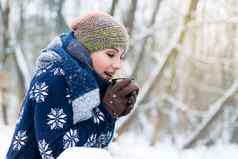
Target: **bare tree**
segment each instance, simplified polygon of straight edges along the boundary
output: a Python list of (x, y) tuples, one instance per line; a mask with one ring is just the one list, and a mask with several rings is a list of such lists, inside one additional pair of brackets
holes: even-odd
[(49, 8), (52, 15), (53, 25), (54, 23), (54, 28), (56, 31), (56, 33), (60, 33), (68, 31), (68, 27), (63, 14), (62, 12), (65, 1), (66, 0), (50, 0), (52, 1), (47, 1), (49, 4)]
[(136, 10), (138, 1), (136, 0), (131, 0), (131, 4), (128, 12), (126, 17), (124, 21), (125, 21), (124, 24), (127, 29), (129, 35), (133, 34), (132, 33), (133, 27), (134, 29), (135, 18)]

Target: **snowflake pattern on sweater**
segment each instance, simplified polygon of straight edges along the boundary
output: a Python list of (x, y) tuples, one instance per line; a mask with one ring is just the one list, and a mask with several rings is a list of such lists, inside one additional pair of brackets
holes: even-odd
[(94, 147), (101, 148), (105, 147), (106, 144), (107, 146), (108, 141), (109, 143), (111, 139), (113, 134), (111, 131), (106, 132), (108, 133), (103, 133), (98, 137), (97, 138), (97, 134), (92, 134), (88, 139), (84, 145), (86, 147)]
[(52, 150), (50, 150), (49, 144), (46, 143), (45, 139), (41, 140), (40, 140), (38, 144), (40, 153), (42, 157), (42, 159), (54, 159), (52, 155)]
[(36, 83), (32, 88), (30, 92), (30, 98), (34, 98), (37, 103), (44, 102), (46, 97), (48, 94), (48, 87), (45, 82), (41, 82), (43, 83)]
[(19, 130), (14, 138), (13, 145), (13, 150), (18, 151), (25, 145), (27, 140), (26, 131), (20, 130), (20, 132)]
[(95, 122), (93, 123), (100, 124), (101, 120), (103, 122), (105, 117), (104, 116), (104, 115), (100, 110), (99, 108), (96, 108), (94, 112), (93, 121)]
[(70, 129), (70, 131), (65, 134), (63, 138), (64, 148), (65, 149), (72, 147), (73, 147), (75, 146), (78, 141), (79, 143), (79, 139), (78, 135), (77, 130), (74, 130)]
[(63, 109), (59, 109), (57, 108), (55, 109), (51, 108), (51, 112), (46, 116), (48, 116), (48, 120), (47, 124), (49, 125), (51, 130), (59, 128), (63, 128), (64, 124), (66, 123), (66, 119), (67, 115), (63, 112)]

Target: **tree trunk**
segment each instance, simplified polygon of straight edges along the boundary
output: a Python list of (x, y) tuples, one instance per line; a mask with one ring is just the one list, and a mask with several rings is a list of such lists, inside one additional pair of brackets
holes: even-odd
[[(54, 25), (53, 28), (54, 31), (59, 34), (65, 32), (67, 32), (69, 30), (64, 17), (62, 13), (62, 11), (64, 4), (65, 0), (51, 0), (53, 1), (49, 1), (49, 7), (52, 17), (51, 16)], [(57, 14), (56, 15), (56, 16), (53, 15)]]
[(7, 53), (7, 49), (10, 48), (10, 39), (9, 28), (9, 24), (10, 8), (10, 4), (9, 0), (6, 1), (6, 6), (5, 11), (4, 9), (2, 13), (3, 21), (3, 27), (4, 25), (3, 32), (3, 55), (1, 56), (4, 56), (0, 58), (2, 58), (1, 60), (3, 61), (1, 61), (4, 66), (5, 63), (8, 55)]
[[(19, 54), (17, 57), (17, 52), (15, 48), (15, 54), (13, 56), (13, 60), (16, 64), (17, 75), (18, 79), (19, 87), (18, 89), (19, 105), (22, 105), (19, 103), (22, 103), (25, 92), (30, 81), (31, 74), (31, 70), (28, 68), (33, 68), (33, 64), (28, 60), (27, 59), (24, 53), (22, 51), (22, 59), (24, 59), (26, 66), (26, 67), (21, 69), (22, 66), (23, 68), (22, 61), (21, 63), (19, 59)], [(25, 3), (29, 3), (29, 0), (27, 1), (19, 1), (19, 6), (20, 10), (19, 17), (20, 18), (19, 23), (19, 29), (17, 30), (16, 37), (16, 43), (22, 46), (22, 43), (24, 39), (25, 25), (25, 17), (24, 19), (25, 13), (25, 5), (28, 5)], [(23, 71), (24, 69), (27, 75), (24, 75)], [(14, 47), (16, 48), (17, 46)]]
[[(136, 59), (135, 66), (133, 68), (133, 72), (132, 77), (136, 77), (140, 68), (138, 67), (141, 65), (141, 61), (144, 59), (145, 55), (145, 49), (150, 36), (151, 36), (150, 34), (148, 35), (146, 35), (143, 40), (142, 43), (143, 44), (142, 47), (141, 51), (138, 54), (137, 61)], [(157, 15), (161, 2), (161, 0), (157, 0), (155, 6), (154, 10), (153, 11), (152, 17), (149, 23), (148, 28), (153, 28), (151, 27), (155, 24)]]
[(3, 121), (4, 125), (9, 125), (7, 111), (7, 105), (5, 101), (6, 101), (5, 97), (6, 99), (6, 88), (1, 88), (2, 95), (1, 99), (2, 97), (2, 107)]
[(25, 13), (24, 6), (27, 5), (25, 4), (30, 2), (28, 0), (26, 1), (20, 1), (19, 4), (20, 11), (19, 16), (19, 27), (15, 34), (14, 35), (13, 39), (17, 41), (15, 41), (14, 51), (13, 60), (16, 64), (17, 68), (16, 67), (17, 71), (19, 81), (18, 81), (20, 86), (19, 87), (19, 93), (20, 101), (21, 101), (30, 82), (32, 74), (33, 63), (28, 59), (23, 51), (22, 47), (23, 47), (24, 34), (25, 30), (25, 17), (24, 19)]
[(118, 0), (113, 0), (112, 3), (112, 5), (110, 11), (110, 15), (113, 16), (114, 16), (117, 4), (118, 4)]
[[(3, 23), (3, 50), (1, 58), (1, 63), (3, 68), (0, 71), (3, 71), (6, 63), (7, 58), (9, 54), (8, 54), (7, 50), (9, 50), (10, 46), (10, 41), (9, 26), (9, 22), (10, 8), (10, 4), (9, 0), (6, 1), (6, 7), (4, 11), (2, 7), (1, 10), (3, 12), (1, 12)], [(8, 125), (7, 107), (6, 100), (4, 100), (6, 92), (6, 88), (4, 86), (2, 89), (1, 87), (2, 95), (2, 102), (1, 104), (4, 124), (7, 125)]]
[(127, 17), (125, 20), (124, 24), (127, 30), (129, 35), (132, 35), (132, 31), (134, 27), (135, 17), (136, 10), (138, 1), (136, 0), (131, 0), (132, 4), (131, 4), (128, 12), (126, 17)]
[(3, 11), (1, 1), (0, 2), (0, 16), (2, 22), (3, 20)]

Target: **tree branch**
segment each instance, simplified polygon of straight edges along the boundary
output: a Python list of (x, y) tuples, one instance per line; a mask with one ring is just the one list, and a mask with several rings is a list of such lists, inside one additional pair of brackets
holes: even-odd
[(54, 26), (53, 26), (55, 31), (58, 33), (60, 33), (68, 31), (68, 27), (64, 17), (62, 11), (65, 1), (66, 0), (51, 0), (53, 1), (49, 1), (49, 8), (52, 16), (50, 17), (52, 18), (54, 22)]
[(9, 0), (7, 0), (6, 3), (6, 7), (4, 11), (2, 12), (2, 16), (4, 17), (2, 17), (4, 29), (3, 30), (3, 54), (1, 58), (2, 58), (1, 61), (4, 65), (6, 61), (9, 54), (6, 53), (8, 48), (10, 48), (10, 42), (9, 38), (10, 40), (9, 25), (10, 9), (10, 4)]
[(196, 142), (200, 137), (203, 131), (209, 127), (209, 126), (215, 119), (221, 111), (224, 103), (227, 100), (238, 90), (238, 80), (236, 80), (233, 84), (224, 94), (224, 95), (220, 98), (214, 103), (209, 106), (209, 108), (213, 108), (207, 113), (210, 115), (209, 117), (204, 119), (204, 120), (198, 127), (193, 134), (189, 137), (187, 141), (184, 142), (181, 146), (181, 148), (188, 148), (195, 144)]
[(116, 7), (118, 3), (118, 0), (113, 0), (112, 5), (110, 11), (110, 15), (113, 16), (114, 16)]
[(127, 28), (129, 36), (130, 35), (132, 35), (132, 31), (134, 27), (135, 17), (136, 10), (138, 2), (138, 0), (131, 0), (132, 2), (131, 6), (130, 7), (126, 17), (127, 17), (124, 23), (126, 28)]
[[(141, 65), (141, 60), (144, 59), (145, 54), (144, 54), (147, 42), (149, 38), (152, 34), (147, 34), (144, 38), (142, 43), (143, 43), (142, 49), (141, 50), (138, 54), (138, 56), (136, 60), (136, 62), (133, 68), (133, 69), (132, 73), (133, 71), (132, 77), (136, 77), (137, 74), (139, 70), (139, 66)], [(151, 20), (150, 21), (148, 27), (152, 28), (151, 27), (155, 24), (158, 11), (160, 6), (161, 0), (157, 0), (156, 3), (156, 5), (153, 11)]]
[(2, 20), (3, 18), (3, 11), (1, 1), (0, 2), (0, 14)]

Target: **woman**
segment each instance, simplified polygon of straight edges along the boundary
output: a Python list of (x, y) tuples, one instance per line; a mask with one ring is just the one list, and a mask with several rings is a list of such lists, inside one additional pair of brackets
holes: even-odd
[(130, 79), (124, 79), (112, 84), (111, 80), (116, 71), (120, 69), (122, 60), (128, 46), (128, 35), (124, 27), (113, 19), (110, 15), (100, 12), (93, 12), (81, 18), (74, 20), (70, 27), (73, 30), (67, 34), (62, 34), (50, 43), (47, 48), (43, 50), (36, 63), (37, 68), (26, 95), (20, 115), (10, 147), (7, 154), (7, 159), (53, 159), (59, 156), (65, 149), (78, 146), (103, 148), (107, 146), (111, 140), (114, 130), (115, 122), (117, 118), (128, 114), (133, 109), (139, 89)]

